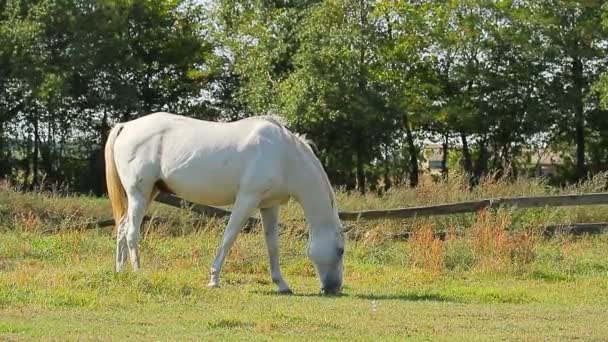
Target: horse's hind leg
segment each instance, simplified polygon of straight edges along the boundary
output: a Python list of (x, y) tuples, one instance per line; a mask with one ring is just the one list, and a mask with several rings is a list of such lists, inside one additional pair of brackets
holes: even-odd
[(116, 271), (118, 272), (122, 271), (125, 262), (127, 257), (127, 247), (126, 234), (127, 228), (126, 221), (126, 217), (117, 225), (117, 235), (116, 240), (117, 238), (116, 261)]
[(269, 256), (271, 272), (271, 279), (278, 287), (279, 293), (293, 293), (283, 278), (280, 268), (279, 261), (278, 230), (278, 226), (279, 206), (261, 209), (262, 218), (265, 234), (265, 238)]
[(251, 211), (258, 205), (259, 201), (258, 196), (248, 195), (239, 195), (236, 201), (231, 215), (223, 236), (223, 241), (217, 253), (210, 271), (211, 277), (208, 287), (219, 287), (219, 277), (224, 261), (236, 239), (237, 236), (243, 227)]
[(139, 270), (140, 265), (138, 249), (138, 245), (140, 238), (140, 228), (149, 200), (149, 194), (145, 195), (138, 191), (127, 193), (128, 203), (128, 208), (126, 216), (126, 228), (125, 235), (132, 267), (134, 271)]
[[(132, 268), (137, 271), (140, 266), (138, 250), (138, 244), (140, 236), (140, 227), (148, 205), (151, 201), (153, 196), (157, 195), (157, 191), (152, 189), (152, 185), (143, 187), (141, 183), (139, 187), (131, 187), (127, 192), (127, 211), (121, 222), (118, 226), (117, 233), (116, 266), (116, 271), (119, 272), (123, 269), (128, 255), (130, 255)], [(145, 188), (144, 192), (141, 188)]]

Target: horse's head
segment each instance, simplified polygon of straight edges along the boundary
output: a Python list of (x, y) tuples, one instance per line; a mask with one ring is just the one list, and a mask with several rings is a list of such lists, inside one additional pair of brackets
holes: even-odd
[(326, 294), (338, 294), (342, 291), (343, 274), (344, 238), (340, 231), (331, 231), (317, 232), (311, 235), (310, 245), (308, 251), (308, 255), (314, 264), (321, 283), (321, 293)]

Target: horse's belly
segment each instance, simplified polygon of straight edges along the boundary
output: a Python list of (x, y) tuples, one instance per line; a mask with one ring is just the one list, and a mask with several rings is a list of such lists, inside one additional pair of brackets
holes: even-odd
[(169, 190), (178, 196), (190, 201), (197, 203), (211, 205), (228, 205), (234, 203), (242, 175), (242, 167), (229, 167), (216, 163), (199, 164), (193, 165), (186, 166), (172, 170), (164, 175), (163, 180)]
[(287, 203), (290, 198), (290, 196), (282, 193), (282, 194), (267, 197), (262, 199), (258, 206), (260, 208), (268, 208), (280, 205)]
[(236, 190), (228, 188), (219, 189), (213, 184), (205, 184), (201, 183), (197, 184), (187, 184), (173, 183), (169, 181), (168, 187), (171, 192), (182, 198), (195, 203), (220, 206), (229, 205), (235, 202), (236, 194)]

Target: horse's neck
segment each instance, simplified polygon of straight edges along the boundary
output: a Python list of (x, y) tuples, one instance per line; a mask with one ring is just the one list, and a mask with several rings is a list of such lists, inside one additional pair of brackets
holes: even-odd
[[(313, 232), (320, 229), (337, 229), (340, 225), (339, 218), (335, 207), (333, 190), (329, 185), (323, 170), (312, 162), (314, 161), (310, 158), (317, 158), (313, 156), (305, 156), (295, 168), (293, 174), (297, 177), (293, 177), (294, 181), (294, 194), (303, 209), (307, 220)], [(302, 153), (308, 153), (308, 151), (302, 151)]]

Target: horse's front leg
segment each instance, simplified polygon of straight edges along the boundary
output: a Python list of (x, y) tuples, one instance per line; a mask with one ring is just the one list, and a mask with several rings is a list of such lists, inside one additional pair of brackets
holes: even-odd
[(242, 196), (242, 195), (237, 198), (224, 233), (222, 242), (214, 260), (213, 264), (210, 270), (211, 279), (208, 285), (210, 287), (219, 287), (219, 280), (221, 269), (228, 254), (238, 234), (242, 229), (249, 216), (249, 214), (259, 203), (257, 196)]
[(279, 262), (278, 230), (278, 226), (279, 206), (269, 208), (261, 209), (262, 218), (265, 234), (265, 238), (269, 256), (271, 272), (271, 279), (278, 287), (278, 292), (282, 294), (289, 294), (293, 293), (284, 279), (281, 272)]

